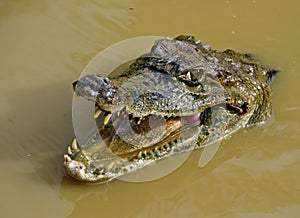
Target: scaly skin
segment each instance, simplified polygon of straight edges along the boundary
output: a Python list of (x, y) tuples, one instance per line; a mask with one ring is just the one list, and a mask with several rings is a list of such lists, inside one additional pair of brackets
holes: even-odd
[[(122, 175), (140, 169), (153, 162), (172, 155), (188, 151), (205, 146), (230, 134), (243, 127), (265, 122), (270, 117), (271, 111), (270, 88), (269, 84), (276, 72), (262, 66), (255, 62), (251, 56), (242, 54), (229, 50), (222, 52), (215, 50), (203, 45), (190, 36), (179, 36), (172, 40), (167, 38), (157, 41), (149, 53), (141, 56), (123, 72), (119, 76), (107, 78), (100, 75), (90, 75), (82, 78), (73, 84), (75, 94), (94, 102), (106, 117), (101, 117), (103, 124), (99, 131), (99, 135), (92, 136), (83, 148), (78, 148), (75, 140), (65, 156), (65, 167), (68, 174), (75, 179), (85, 182), (105, 182)], [(99, 144), (94, 143), (99, 136), (104, 140)]]

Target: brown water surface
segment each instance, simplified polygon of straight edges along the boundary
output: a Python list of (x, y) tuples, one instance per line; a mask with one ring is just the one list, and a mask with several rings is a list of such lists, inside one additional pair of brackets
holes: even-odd
[[(300, 15), (300, 1), (249, 0), (241, 1), (180, 1), (176, 0), (156, 1), (133, 0), (117, 1), (45, 1), (16, 1), (2, 0), (0, 4), (0, 106), (0, 135), (1, 143), (0, 160), (1, 172), (0, 205), (1, 217), (256, 217), (296, 217), (300, 212), (300, 72), (300, 31), (299, 27)], [(100, 51), (116, 42), (133, 37), (149, 35), (168, 36), (172, 37), (182, 33), (191, 34), (218, 49), (232, 48), (241, 52), (249, 52), (255, 55), (265, 63), (279, 69), (280, 73), (273, 84), (273, 94), (274, 120), (267, 125), (238, 132), (228, 139), (224, 140), (213, 160), (205, 168), (198, 168), (198, 162), (201, 152), (196, 150), (178, 170), (160, 180), (144, 183), (130, 183), (117, 180), (104, 185), (88, 186), (79, 184), (67, 178), (64, 173), (62, 156), (73, 136), (71, 115), (72, 97), (71, 82), (77, 79), (86, 64)]]

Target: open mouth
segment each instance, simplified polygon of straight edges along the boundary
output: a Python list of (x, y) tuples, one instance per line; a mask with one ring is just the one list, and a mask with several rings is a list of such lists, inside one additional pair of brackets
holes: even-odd
[(148, 115), (144, 117), (134, 117), (130, 114), (127, 114), (125, 110), (111, 114), (109, 113), (103, 115), (100, 119), (100, 126), (102, 126), (99, 131), (102, 138), (106, 139), (106, 144), (112, 153), (122, 158), (132, 161), (136, 161), (140, 159), (157, 159), (166, 154), (167, 150), (171, 151), (173, 146), (179, 143), (180, 139), (183, 140), (183, 133), (190, 129), (200, 125), (201, 113), (197, 113), (193, 115), (178, 117), (180, 116), (172, 117), (164, 117), (160, 115)]
[[(72, 144), (68, 148), (68, 152), (65, 156), (65, 167), (69, 175), (84, 182), (105, 182), (113, 178), (142, 167), (141, 163), (145, 165), (170, 155), (173, 153), (177, 153), (181, 150), (193, 150), (197, 139), (197, 128), (200, 124), (201, 117), (201, 113), (180, 117), (163, 117), (159, 115), (151, 115), (141, 118), (130, 116), (124, 109), (114, 113), (99, 113), (96, 109), (95, 116), (96, 120), (99, 124), (99, 134), (103, 141), (102, 145), (93, 145), (88, 148), (79, 148), (75, 139)], [(105, 152), (100, 147), (104, 145), (114, 155), (117, 157), (115, 162), (111, 155), (105, 156)], [(86, 152), (84, 152), (85, 149), (90, 149)], [(104, 177), (101, 179), (98, 177)]]

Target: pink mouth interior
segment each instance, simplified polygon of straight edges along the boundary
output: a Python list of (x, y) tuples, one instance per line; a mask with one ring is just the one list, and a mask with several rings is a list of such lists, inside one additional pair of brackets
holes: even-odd
[(199, 125), (200, 123), (200, 114), (202, 113), (198, 113), (193, 115), (187, 116), (182, 117), (183, 126), (184, 125), (186, 124), (191, 125)]

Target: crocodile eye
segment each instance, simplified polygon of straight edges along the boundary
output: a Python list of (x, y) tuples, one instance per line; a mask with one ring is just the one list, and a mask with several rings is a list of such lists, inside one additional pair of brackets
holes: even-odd
[(187, 86), (194, 87), (200, 86), (201, 88), (201, 83), (196, 76), (196, 74), (200, 75), (203, 74), (203, 69), (194, 69), (191, 71), (187, 70), (183, 72), (182, 73), (182, 74), (178, 76), (178, 80), (186, 84)]

